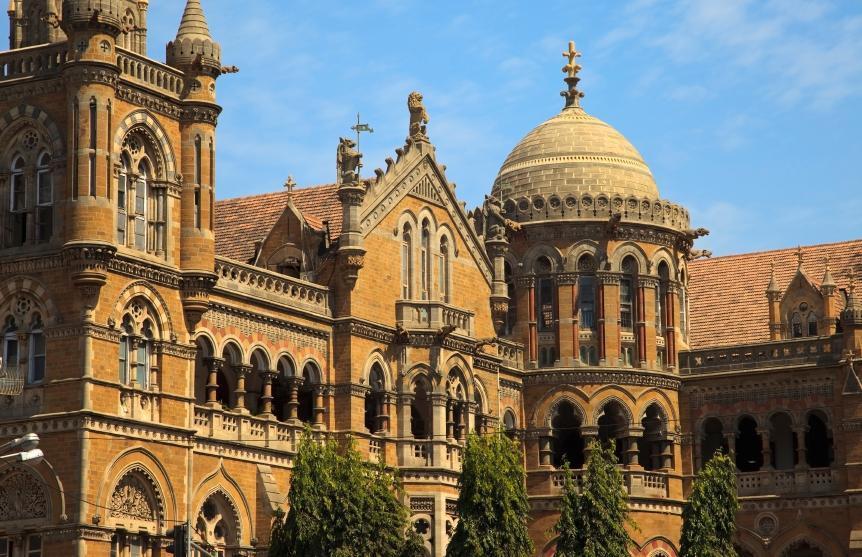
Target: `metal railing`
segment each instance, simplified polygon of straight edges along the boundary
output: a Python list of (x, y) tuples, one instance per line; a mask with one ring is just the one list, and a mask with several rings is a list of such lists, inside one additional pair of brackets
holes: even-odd
[(5, 366), (0, 357), (0, 395), (11, 396), (15, 396), (20, 395), (23, 391), (25, 380), (24, 371), (18, 366)]

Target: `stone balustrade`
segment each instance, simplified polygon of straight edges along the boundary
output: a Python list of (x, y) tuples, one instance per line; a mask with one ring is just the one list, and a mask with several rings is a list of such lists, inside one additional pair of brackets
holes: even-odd
[[(665, 499), (669, 497), (668, 486), (668, 474), (661, 472), (655, 472), (643, 470), (633, 470), (621, 469), (624, 486), (628, 495), (633, 497)], [(565, 473), (559, 470), (541, 470), (528, 472), (531, 489), (539, 488), (538, 493), (554, 496), (562, 494), (565, 483)], [(572, 477), (576, 490), (580, 491), (584, 484), (585, 470), (571, 470)], [(543, 484), (545, 489), (540, 489)]]
[(221, 258), (216, 258), (215, 271), (218, 277), (217, 290), (232, 291), (282, 305), (311, 312), (323, 316), (331, 316), (329, 288), (309, 282), (289, 277), (257, 267)]
[(7, 51), (0, 54), (0, 82), (30, 77), (47, 76), (59, 73), (60, 68), (65, 64), (68, 58), (67, 43), (58, 43), (49, 45), (40, 45)]
[(232, 411), (215, 408), (196, 406), (194, 409), (193, 428), (198, 436), (221, 441), (245, 442), (261, 448), (268, 448), (290, 452), (295, 452), (305, 427), (302, 423), (293, 424), (281, 422), (277, 420), (237, 413)]
[(454, 326), (456, 333), (473, 337), (475, 313), (455, 307), (440, 301), (398, 300), (396, 304), (396, 322), (406, 329), (425, 329), (436, 331), (447, 326)]
[(686, 375), (704, 374), (752, 369), (760, 369), (809, 364), (825, 364), (837, 362), (841, 356), (839, 341), (831, 337), (812, 337), (768, 342), (738, 346), (681, 352), (679, 357), (681, 374)]
[(169, 66), (154, 61), (131, 51), (117, 47), (117, 65), (120, 71), (121, 79), (152, 89), (176, 99), (182, 94), (184, 86), (184, 77), (183, 73)]
[(504, 364), (510, 367), (519, 369), (523, 366), (524, 362), (525, 349), (523, 344), (503, 339), (498, 339), (496, 344), (497, 346), (497, 355), (502, 358)]
[(803, 468), (792, 470), (763, 470), (755, 472), (737, 473), (737, 484), (739, 496), (785, 495), (810, 495), (835, 492), (839, 486), (837, 471), (830, 468)]

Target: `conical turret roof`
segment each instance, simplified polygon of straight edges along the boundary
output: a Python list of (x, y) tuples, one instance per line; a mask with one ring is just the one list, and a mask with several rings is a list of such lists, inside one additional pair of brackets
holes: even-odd
[(200, 0), (188, 0), (183, 14), (177, 34), (177, 40), (187, 39), (201, 39), (212, 40), (205, 14), (201, 5)]
[(175, 40), (168, 43), (166, 51), (168, 64), (180, 68), (187, 68), (193, 65), (208, 68), (210, 72), (217, 74), (221, 71), (220, 60), (221, 56), (220, 47), (212, 38), (204, 11), (200, 0), (187, 0)]

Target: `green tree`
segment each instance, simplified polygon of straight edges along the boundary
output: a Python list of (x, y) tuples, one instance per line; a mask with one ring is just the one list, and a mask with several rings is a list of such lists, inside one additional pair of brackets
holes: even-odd
[(681, 544), (681, 557), (723, 557), (736, 554), (732, 542), (735, 529), (735, 516), (739, 508), (736, 487), (736, 468), (730, 456), (716, 453), (699, 472), (695, 480), (691, 495), (683, 509), (683, 526)]
[(529, 507), (521, 450), (517, 444), (502, 433), (482, 436), (470, 434), (464, 450), (462, 470), (459, 482), (459, 521), (446, 552), (447, 557), (529, 557), (534, 552), (527, 526)]
[(269, 555), (273, 557), (351, 557), (359, 555), (387, 557), (419, 557), (424, 554), (421, 540), (409, 526), (407, 508), (401, 503), (402, 491), (399, 479), (382, 465), (372, 465), (365, 461), (351, 438), (341, 445), (332, 440), (321, 443), (316, 442), (307, 431), (301, 441), (295, 462), (288, 499), (289, 511), (286, 516), (281, 510), (276, 513), (271, 536)]
[(611, 447), (593, 441), (579, 493), (571, 471), (565, 467), (566, 476), (561, 503), (561, 516), (554, 530), (559, 535), (556, 557), (629, 557), (633, 541), (627, 529), (637, 527), (629, 518), (627, 496), (614, 451)]

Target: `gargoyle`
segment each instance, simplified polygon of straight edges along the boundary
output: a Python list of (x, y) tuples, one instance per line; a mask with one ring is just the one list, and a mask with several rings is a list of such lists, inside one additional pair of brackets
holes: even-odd
[(452, 334), (457, 328), (456, 326), (452, 325), (446, 325), (438, 330), (435, 334), (435, 344), (442, 344), (448, 336)]
[(361, 164), (362, 154), (356, 150), (356, 142), (347, 138), (340, 138), (337, 154), (337, 158), (338, 184), (351, 184), (357, 181)]
[(500, 201), (494, 197), (486, 195), (483, 211), (483, 215), (485, 222), (485, 228), (486, 232), (485, 236), (486, 240), (492, 239), (501, 240), (505, 240), (507, 230), (516, 231), (522, 230), (520, 224), (505, 217), (502, 208)]
[(489, 346), (493, 346), (500, 340), (496, 337), (490, 337), (488, 338), (481, 339), (476, 342), (475, 348), (476, 352), (480, 352), (484, 347)]
[(683, 233), (686, 237), (693, 241), (701, 237), (707, 236), (710, 233), (708, 229), (702, 227), (695, 229), (686, 229)]
[(408, 331), (401, 326), (403, 325), (397, 324), (394, 339), (395, 344), (405, 345), (410, 343), (410, 335)]
[(703, 258), (712, 258), (712, 252), (708, 250), (702, 249), (704, 250), (696, 250), (690, 249), (688, 253), (686, 254), (686, 258), (690, 261), (692, 261)]

